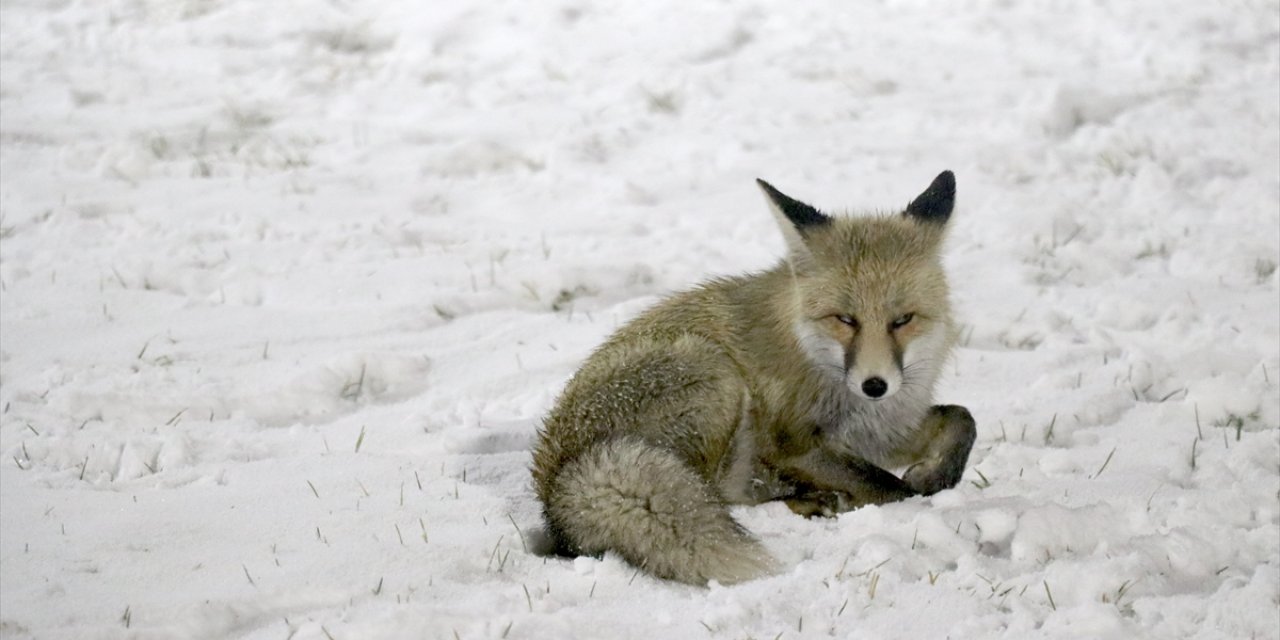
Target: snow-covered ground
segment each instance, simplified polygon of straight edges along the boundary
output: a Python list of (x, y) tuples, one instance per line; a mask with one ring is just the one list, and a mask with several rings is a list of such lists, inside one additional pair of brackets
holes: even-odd
[[(7, 638), (1068, 638), (1280, 638), (1280, 2), (1010, 2), (1005, 0), (766, 3), (507, 1), (6, 0), (0, 7), (0, 454), (0, 636)], [(767, 267), (783, 248), (752, 179), (759, 176), (827, 210), (899, 208), (943, 168), (957, 172), (960, 196), (947, 255), (964, 336), (939, 398), (971, 407), (980, 436), (961, 487), (935, 496), (811, 522), (776, 504), (734, 511), (788, 567), (780, 575), (735, 587), (688, 588), (641, 576), (618, 559), (538, 557), (540, 522), (527, 471), (534, 428), (565, 380), (602, 337), (662, 295), (710, 276)]]

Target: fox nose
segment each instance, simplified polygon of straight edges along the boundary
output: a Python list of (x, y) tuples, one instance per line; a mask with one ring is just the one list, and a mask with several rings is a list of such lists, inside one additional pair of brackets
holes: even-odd
[(884, 395), (888, 389), (888, 385), (886, 381), (879, 377), (872, 377), (863, 382), (861, 387), (864, 394), (871, 398), (878, 398)]

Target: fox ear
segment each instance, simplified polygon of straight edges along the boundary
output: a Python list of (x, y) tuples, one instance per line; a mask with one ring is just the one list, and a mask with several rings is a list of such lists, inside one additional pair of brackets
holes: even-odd
[(953, 211), (955, 198), (955, 181), (954, 174), (948, 170), (939, 174), (927, 189), (913, 200), (906, 208), (904, 215), (921, 221), (940, 225), (945, 224)]
[(758, 179), (756, 181), (763, 192), (771, 210), (778, 221), (786, 241), (793, 264), (806, 262), (812, 255), (806, 243), (806, 234), (831, 223), (831, 218), (809, 205), (794, 199), (782, 193), (764, 180)]

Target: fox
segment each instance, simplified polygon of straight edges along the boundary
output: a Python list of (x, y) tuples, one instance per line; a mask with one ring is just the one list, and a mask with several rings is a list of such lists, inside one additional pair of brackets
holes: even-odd
[(899, 213), (832, 216), (756, 180), (785, 240), (786, 254), (773, 268), (749, 275), (718, 278), (666, 298), (622, 326), (589, 356), (565, 386), (537, 431), (532, 466), (534, 488), (555, 553), (566, 556), (613, 554), (657, 578), (695, 585), (735, 584), (775, 574), (783, 568), (758, 539), (732, 517), (729, 506), (781, 501), (804, 517), (834, 516), (867, 505), (880, 505), (954, 488), (961, 478), (976, 436), (975, 420), (965, 406), (932, 404), (936, 382), (957, 338), (940, 251), (955, 202), (955, 177), (945, 170)]

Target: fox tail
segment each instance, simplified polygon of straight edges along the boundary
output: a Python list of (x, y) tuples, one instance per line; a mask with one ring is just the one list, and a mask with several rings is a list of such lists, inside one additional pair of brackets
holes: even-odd
[(726, 507), (707, 483), (672, 451), (633, 438), (621, 437), (597, 442), (559, 470), (542, 499), (552, 535), (563, 549), (590, 556), (613, 550), (630, 563), (658, 577), (698, 585), (714, 580), (722, 584), (738, 583), (767, 575), (776, 570), (776, 563), (759, 542), (732, 518)]

